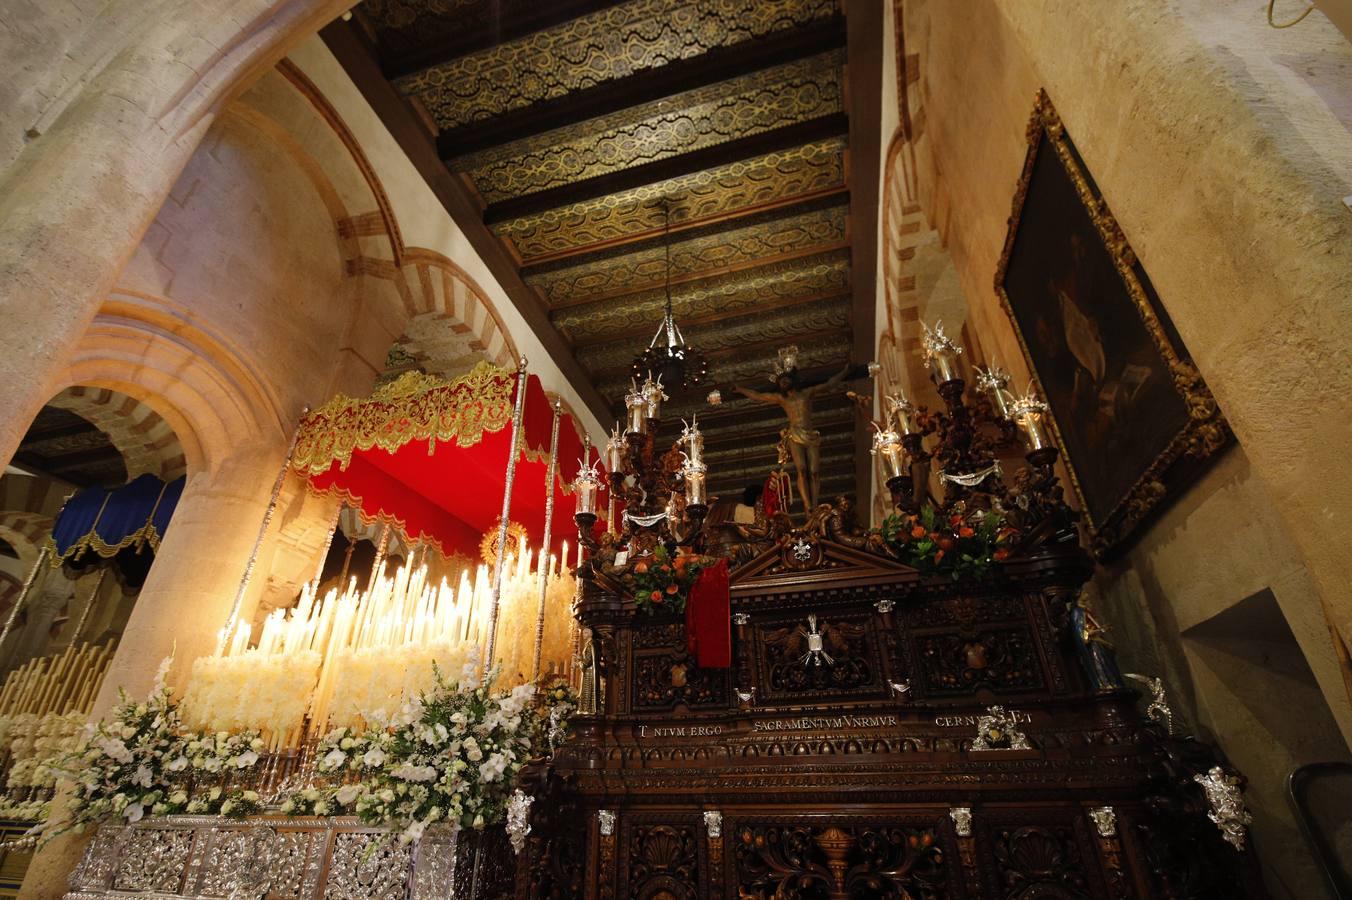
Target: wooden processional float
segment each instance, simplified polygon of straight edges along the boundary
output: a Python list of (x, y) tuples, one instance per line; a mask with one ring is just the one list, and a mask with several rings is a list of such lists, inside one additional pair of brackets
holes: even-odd
[[(504, 869), (490, 894), (523, 898), (994, 898), (1265, 897), (1247, 833), (1241, 777), (1199, 741), (1175, 733), (1157, 678), (1148, 714), (1143, 715), (1082, 592), (1095, 566), (1077, 541), (1076, 514), (1063, 501), (1040, 401), (1007, 396), (1003, 372), (981, 382), (1004, 403), (969, 403), (955, 365), (935, 366), (943, 410), (931, 411), (895, 397), (873, 443), (894, 508), (879, 530), (860, 530), (850, 500), (820, 505), (801, 523), (760, 510), (755, 524), (707, 523), (706, 499), (657, 451), (658, 409), (635, 390), (628, 433), (608, 447), (603, 478), (626, 502), (624, 532), (591, 540), (592, 511), (576, 516), (589, 557), (579, 570), (583, 670), (575, 735), (532, 771), (530, 831), (516, 866)], [(684, 609), (653, 592), (653, 569), (684, 559), (686, 566), (731, 564), (728, 590), (701, 598), (697, 579)], [(687, 427), (679, 442), (687, 471), (702, 475), (698, 429)], [(953, 352), (939, 333), (932, 352)], [(1024, 461), (1001, 449), (1027, 447)], [(1020, 467), (1007, 483), (1001, 465)]]

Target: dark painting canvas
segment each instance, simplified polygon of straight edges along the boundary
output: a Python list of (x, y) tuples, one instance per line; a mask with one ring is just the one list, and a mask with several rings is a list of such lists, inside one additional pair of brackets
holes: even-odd
[(1209, 456), (1229, 437), (1208, 394), (1215, 440), (1200, 448), (1194, 432), (1202, 423), (1190, 413), (1190, 396), (1206, 388), (1188, 362), (1148, 280), (1106, 207), (1098, 205), (1098, 193), (1045, 98), (1041, 98), (1030, 135), (1031, 146), (997, 286), (1015, 323), (1030, 364), (1050, 406), (1054, 424), (1092, 530), (1106, 536), (1103, 545), (1118, 542), (1180, 479), (1175, 465), (1186, 451)]

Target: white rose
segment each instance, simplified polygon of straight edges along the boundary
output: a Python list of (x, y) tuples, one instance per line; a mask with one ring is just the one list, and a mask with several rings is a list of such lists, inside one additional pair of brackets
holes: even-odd
[(378, 747), (373, 747), (364, 754), (363, 759), (363, 763), (367, 766), (373, 768), (377, 768), (384, 764), (387, 755)]
[(328, 804), (322, 801), (314, 803), (313, 810), (314, 814), (320, 816), (328, 815), (330, 810)]
[(357, 785), (344, 785), (335, 793), (335, 798), (338, 803), (344, 806), (350, 805), (360, 795), (360, 787)]

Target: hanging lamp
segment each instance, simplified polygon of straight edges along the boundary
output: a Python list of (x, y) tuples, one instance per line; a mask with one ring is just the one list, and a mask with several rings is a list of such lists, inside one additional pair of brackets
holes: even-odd
[(660, 376), (660, 383), (668, 389), (677, 390), (698, 385), (702, 382), (707, 372), (707, 361), (702, 353), (686, 343), (674, 319), (671, 289), (671, 266), (670, 235), (671, 201), (664, 197), (661, 204), (664, 213), (665, 297), (663, 320), (648, 347), (633, 359), (632, 370), (635, 378), (641, 381), (650, 375)]

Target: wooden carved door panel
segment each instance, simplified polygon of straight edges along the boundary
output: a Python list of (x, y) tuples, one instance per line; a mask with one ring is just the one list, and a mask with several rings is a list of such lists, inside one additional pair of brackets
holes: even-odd
[(963, 897), (957, 869), (951, 858), (939, 812), (871, 815), (766, 815), (730, 816), (723, 837), (732, 843), (726, 854), (726, 882), (732, 889), (729, 896), (759, 900), (944, 900)]

